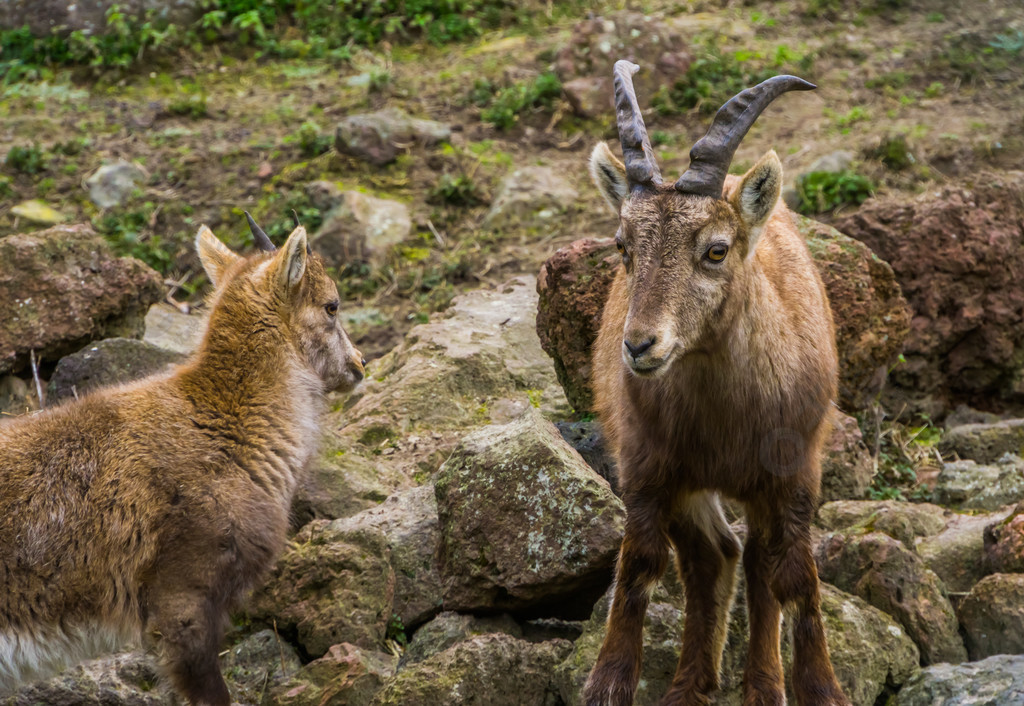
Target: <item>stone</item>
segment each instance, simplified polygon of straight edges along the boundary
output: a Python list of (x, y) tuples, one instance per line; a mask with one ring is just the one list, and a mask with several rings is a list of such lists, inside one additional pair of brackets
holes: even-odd
[(340, 706), (368, 706), (376, 695), (394, 674), (398, 659), (395, 655), (357, 647), (348, 643), (341, 643), (330, 646), (325, 655), (304, 666), (288, 680), (269, 689), (269, 700), (262, 701), (277, 706), (324, 706), (328, 704), (336, 704)]
[(996, 655), (980, 661), (955, 665), (941, 664), (928, 667), (909, 680), (899, 692), (894, 701), (894, 706), (988, 706), (1019, 704), (1024, 696), (1024, 655)]
[(22, 202), (17, 204), (11, 208), (10, 213), (17, 218), (24, 219), (33, 224), (48, 226), (54, 226), (66, 220), (66, 216), (50, 205), (37, 199)]
[(17, 30), (27, 25), (34, 36), (45, 37), (53, 33), (64, 37), (75, 31), (81, 31), (87, 35), (104, 35), (107, 30), (107, 12), (115, 6), (126, 16), (138, 19), (162, 20), (172, 24), (187, 25), (199, 17), (207, 6), (200, 0), (78, 0), (71, 2), (64, 0), (9, 0), (0, 4), (0, 28), (7, 30)]
[[(827, 226), (794, 214), (794, 221), (805, 238), (827, 290), (835, 322), (839, 360), (839, 408), (849, 412), (861, 410), (874, 400), (886, 379), (886, 371), (897, 361), (908, 329), (909, 313), (891, 268), (860, 243)], [(545, 351), (554, 359), (556, 371), (571, 404), (579, 414), (594, 411), (590, 376), (590, 351), (595, 340), (608, 292), (620, 262), (612, 239), (578, 241), (558, 251), (543, 265), (538, 280), (539, 301), (537, 319), (538, 332)]]
[(562, 84), (562, 89), (565, 96), (576, 115), (587, 118), (597, 118), (603, 114), (610, 113), (613, 107), (613, 84), (610, 76), (585, 76), (572, 79)]
[(940, 580), (914, 552), (889, 536), (876, 532), (861, 535), (849, 532), (829, 534), (817, 548), (816, 557), (820, 579), (859, 597), (897, 620), (920, 650), (922, 664), (966, 661), (966, 651), (959, 635), (957, 619)]
[(572, 446), (592, 469), (608, 482), (614, 492), (618, 493), (618, 482), (616, 465), (605, 446), (599, 423), (595, 421), (581, 422), (567, 422), (563, 421), (554, 423), (564, 440)]
[(827, 530), (834, 531), (851, 529), (863, 532), (881, 532), (903, 543), (906, 548), (913, 550), (919, 538), (935, 536), (944, 531), (947, 525), (947, 515), (953, 514), (944, 508), (927, 503), (910, 503), (887, 500), (883, 501), (850, 500), (829, 502), (819, 508), (817, 524)]
[(145, 317), (145, 332), (142, 338), (145, 342), (162, 349), (185, 355), (189, 355), (198, 349), (205, 331), (208, 311), (194, 311), (186, 313), (165, 302), (159, 302), (150, 307)]
[(438, 472), (435, 485), (442, 536), (442, 568), (445, 608), (457, 610), (538, 610), (570, 600), (564, 610), (579, 609), (587, 594), (598, 597), (610, 579), (624, 527), (624, 508), (608, 486), (561, 437), (556, 428), (532, 408), (522, 418), (510, 424), (487, 427), (465, 437)]
[(489, 634), (471, 638), (423, 661), (414, 663), (399, 671), (371, 703), (375, 706), (423, 706), (429, 704), (452, 706), (488, 705), (493, 706), (544, 705), (557, 703), (557, 692), (551, 682), (551, 672), (573, 647), (569, 641), (559, 639), (534, 644), (505, 634)]
[(407, 149), (410, 144), (428, 147), (450, 140), (451, 128), (447, 125), (436, 121), (414, 118), (397, 108), (388, 108), (374, 113), (350, 115), (340, 122), (336, 129), (335, 146), (338, 151), (368, 162), (374, 166), (384, 166), (394, 161), (401, 150)]
[(0, 376), (0, 423), (6, 417), (25, 414), (39, 409), (38, 396), (34, 385), (31, 381), (27, 381), (13, 375)]
[(834, 173), (840, 173), (850, 168), (856, 157), (855, 153), (845, 150), (838, 150), (818, 157), (808, 168), (807, 173), (819, 172)]
[(131, 194), (134, 189), (147, 178), (144, 171), (137, 165), (123, 160), (115, 164), (104, 165), (100, 167), (86, 179), (85, 183), (88, 188), (91, 201), (100, 209), (112, 208), (122, 204)]
[(348, 532), (334, 530), (327, 521), (314, 521), (304, 527), (278, 561), (264, 586), (253, 593), (247, 612), (251, 619), (275, 627), (283, 637), (297, 643), (313, 658), (324, 656), (332, 645), (347, 642), (372, 651), (383, 643), (392, 613), (395, 579), (385, 538), (378, 530), (366, 529)]
[(943, 582), (950, 594), (965, 594), (989, 572), (985, 562), (984, 543), (984, 534), (987, 527), (1006, 518), (1007, 512), (975, 515), (949, 514), (947, 526), (941, 533), (922, 538), (917, 543), (916, 550), (927, 565)]
[(345, 440), (327, 434), (322, 450), (300, 481), (292, 506), (293, 526), (298, 528), (315, 519), (326, 520), (348, 517), (379, 505), (398, 489), (409, 486), (408, 479), (403, 475), (357, 452)]
[(825, 443), (822, 456), (821, 499), (826, 501), (863, 498), (870, 484), (875, 470), (872, 459), (863, 439), (857, 420), (850, 416), (844, 414), (837, 409), (832, 410), (833, 424), (830, 434)]
[(509, 635), (516, 638), (523, 638), (523, 631), (512, 617), (506, 614), (480, 617), (446, 610), (418, 629), (402, 656), (401, 667), (425, 660), (441, 652), (458, 643), (479, 635), (499, 633)]
[(955, 454), (961, 459), (970, 459), (982, 464), (994, 463), (1007, 453), (1024, 457), (1024, 419), (1013, 419), (987, 423), (968, 424), (947, 428), (938, 447), (942, 455)]
[(1024, 216), (1024, 170), (972, 175), (969, 181), (932, 188), (916, 197), (892, 196), (870, 199), (854, 212), (837, 220), (835, 227), (866, 244), (891, 265), (914, 314), (904, 352), (906, 362), (892, 371), (892, 394), (937, 417), (960, 402), (975, 404), (984, 399), (1006, 403), (1024, 403), (1024, 292), (1019, 285), (1024, 252), (1019, 233)]
[(501, 180), (490, 209), (484, 217), (482, 225), (485, 229), (498, 230), (509, 228), (521, 228), (540, 227), (550, 224), (563, 214), (578, 207), (579, 194), (562, 171), (546, 166), (526, 166), (515, 170)]
[(1024, 573), (1024, 502), (1017, 505), (1006, 517), (990, 524), (985, 527), (983, 538), (986, 570), (993, 573)]
[(261, 704), (263, 695), (290, 678), (301, 668), (302, 664), (293, 646), (282, 639), (271, 630), (267, 629), (254, 633), (231, 647), (221, 658), (221, 670), (232, 696), (233, 701), (248, 704)]
[(161, 276), (138, 259), (116, 257), (108, 244), (87, 225), (72, 225), (0, 238), (0, 373), (20, 370), (28, 364), (29, 352), (34, 350), (37, 357), (52, 362), (94, 340), (118, 336), (132, 338), (141, 337), (145, 313), (150, 305), (164, 295)]
[(982, 465), (970, 460), (945, 463), (937, 477), (931, 500), (935, 503), (964, 510), (995, 510), (1015, 502), (1024, 496), (1024, 459), (1007, 453), (995, 463), (990, 465)]
[(125, 383), (170, 370), (174, 364), (181, 362), (186, 358), (179, 353), (169, 351), (136, 339), (112, 338), (88, 345), (76, 353), (61, 358), (49, 382), (48, 399), (54, 401), (78, 397), (102, 387)]
[(174, 706), (180, 702), (160, 680), (158, 669), (152, 658), (141, 652), (118, 654), (81, 663), (48, 680), (20, 686), (12, 695), (0, 695), (1, 706), (103, 706)]
[(351, 263), (371, 263), (377, 265), (383, 265), (391, 248), (409, 237), (412, 227), (408, 208), (400, 202), (378, 198), (356, 191), (345, 191), (337, 206), (325, 216), (323, 224), (311, 238), (311, 247), (324, 258), (326, 263), (339, 269)]
[(1024, 654), (1024, 574), (994, 574), (984, 578), (974, 586), (959, 607), (959, 616), (964, 632), (968, 652), (972, 661), (999, 654)]

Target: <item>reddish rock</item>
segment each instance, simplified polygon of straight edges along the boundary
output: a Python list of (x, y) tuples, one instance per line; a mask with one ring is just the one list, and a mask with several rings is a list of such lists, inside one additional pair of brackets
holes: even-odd
[(968, 652), (972, 661), (999, 654), (1024, 654), (1024, 574), (994, 574), (986, 577), (973, 587), (959, 608), (959, 618), (964, 630)]
[(918, 398), (920, 408), (935, 413), (961, 402), (988, 409), (1006, 403), (1024, 404), (1024, 289), (1020, 286), (1024, 262), (1024, 172), (980, 175), (971, 183), (941, 187), (909, 200), (895, 197), (869, 200), (856, 212), (836, 222), (837, 228), (865, 243), (890, 263), (914, 313), (904, 353), (907, 361), (892, 372), (893, 383)]
[[(880, 390), (887, 370), (896, 360), (907, 332), (909, 313), (891, 269), (862, 244), (829, 227), (800, 216), (794, 216), (797, 226), (805, 237), (828, 292), (836, 325), (840, 375), (839, 404), (846, 412), (864, 408)], [(590, 351), (599, 329), (601, 313), (619, 261), (613, 239), (582, 239), (556, 252), (542, 267), (537, 286), (539, 297), (537, 328), (543, 349), (554, 359), (556, 371), (571, 404), (580, 413), (592, 410), (593, 400), (590, 379)]]
[(118, 258), (107, 243), (87, 225), (64, 225), (32, 233), (11, 235), (0, 239), (0, 373), (23, 368), (28, 363), (30, 350), (52, 362), (94, 340), (117, 337), (141, 338), (147, 308), (163, 296), (162, 277), (155, 271), (135, 258)]
[(874, 470), (872, 459), (864, 442), (857, 420), (836, 410), (833, 410), (833, 425), (831, 433), (826, 441), (822, 461), (821, 501), (854, 500), (862, 498), (870, 485)]
[(986, 527), (984, 533), (985, 568), (993, 573), (1024, 573), (1024, 501), (1016, 506), (1009, 516)]

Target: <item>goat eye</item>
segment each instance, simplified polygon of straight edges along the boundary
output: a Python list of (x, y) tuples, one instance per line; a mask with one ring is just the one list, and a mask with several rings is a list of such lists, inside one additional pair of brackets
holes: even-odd
[(706, 254), (707, 259), (713, 262), (720, 262), (725, 258), (728, 251), (728, 247), (717, 243), (709, 248)]
[(628, 263), (629, 257), (625, 245), (620, 237), (615, 237), (615, 244), (618, 251), (622, 258), (624, 263)]
[(325, 305), (325, 311), (329, 316), (334, 317), (337, 315), (339, 308), (339, 302), (332, 302)]

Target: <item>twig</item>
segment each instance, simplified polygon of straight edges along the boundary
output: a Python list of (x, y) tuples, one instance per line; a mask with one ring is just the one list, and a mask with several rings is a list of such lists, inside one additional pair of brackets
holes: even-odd
[(280, 639), (276, 622), (276, 618), (273, 621), (273, 628), (276, 640), (278, 645), (282, 671), (282, 676), (288, 676), (285, 661), (282, 644)]
[(42, 410), (45, 406), (45, 397), (42, 385), (39, 377), (37, 360), (35, 354), (34, 349), (30, 349), (30, 363), (33, 375), (33, 379), (35, 384), (40, 410)]
[(432, 233), (442, 248), (446, 248), (446, 243), (445, 238), (441, 235), (432, 222), (428, 217), (427, 221), (427, 225), (429, 229)]

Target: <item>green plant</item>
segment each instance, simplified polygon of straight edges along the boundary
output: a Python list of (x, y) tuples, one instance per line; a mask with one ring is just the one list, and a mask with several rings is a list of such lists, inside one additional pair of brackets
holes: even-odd
[(329, 135), (321, 134), (320, 128), (318, 124), (312, 121), (305, 121), (291, 138), (298, 144), (301, 153), (303, 157), (310, 158), (316, 157), (329, 151), (333, 143), (333, 138)]
[(850, 170), (846, 170), (837, 173), (821, 171), (804, 174), (797, 179), (796, 186), (800, 201), (798, 211), (804, 214), (812, 214), (830, 211), (840, 206), (849, 204), (858, 205), (862, 203), (873, 193), (874, 185), (871, 180)]
[(403, 622), (400, 616), (393, 613), (387, 624), (385, 638), (385, 640), (393, 641), (404, 648), (407, 644), (408, 640)]
[(498, 91), (481, 112), (481, 120), (495, 125), (498, 129), (505, 130), (515, 125), (522, 113), (533, 108), (551, 108), (554, 101), (561, 96), (561, 82), (554, 73), (546, 72), (531, 81), (517, 82)]
[(166, 273), (173, 263), (173, 253), (177, 248), (172, 244), (165, 244), (161, 237), (152, 232), (151, 220), (153, 220), (156, 207), (152, 202), (145, 202), (140, 207), (108, 212), (93, 219), (93, 225), (97, 232), (101, 233), (119, 255), (136, 257), (162, 273)]
[(910, 150), (905, 135), (894, 135), (883, 139), (878, 147), (872, 154), (889, 168), (898, 171), (905, 169), (914, 164), (915, 160)]
[(30, 175), (36, 174), (46, 169), (47, 159), (42, 149), (37, 145), (33, 144), (32, 146), (15, 146), (10, 149), (4, 161), (4, 165), (17, 172)]
[(475, 183), (468, 175), (462, 174), (455, 176), (446, 173), (442, 175), (428, 196), (428, 202), (435, 203), (444, 203), (457, 206), (472, 206), (482, 203), (481, 196)]

